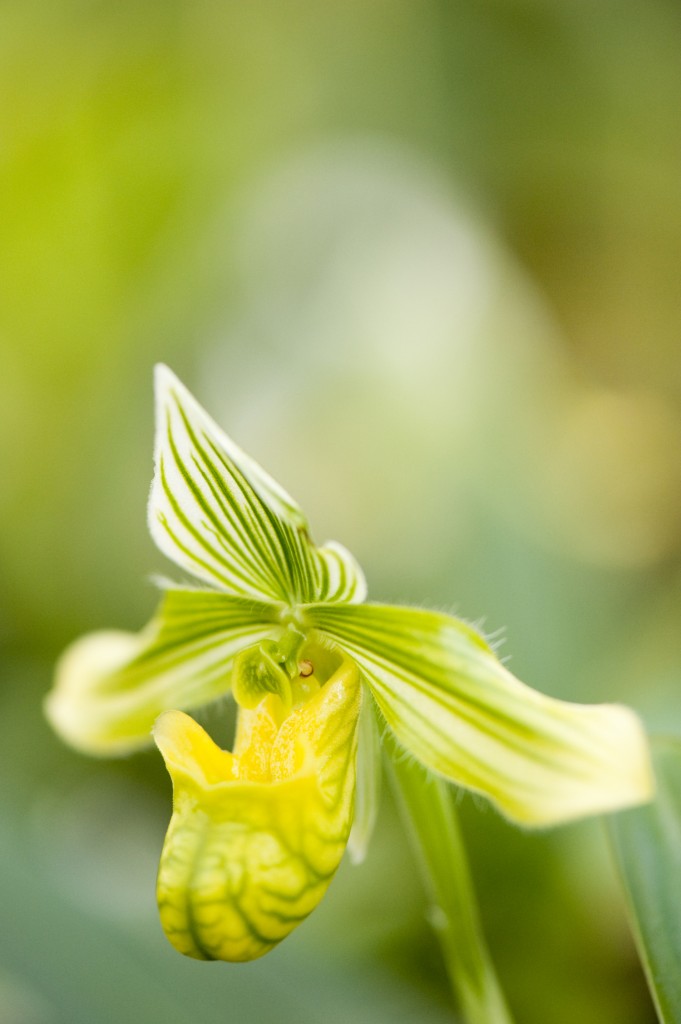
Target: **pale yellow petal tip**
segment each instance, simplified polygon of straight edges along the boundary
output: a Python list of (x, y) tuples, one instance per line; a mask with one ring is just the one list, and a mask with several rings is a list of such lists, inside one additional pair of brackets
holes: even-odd
[[(633, 710), (623, 705), (614, 704), (594, 707), (593, 713), (601, 712), (603, 725), (603, 763), (609, 770), (604, 771), (602, 781), (603, 811), (608, 812), (642, 804), (651, 800), (655, 792), (655, 782), (648, 738), (640, 718)], [(594, 786), (598, 788), (599, 778), (594, 777)]]
[(621, 807), (634, 806), (649, 802), (655, 797), (656, 785), (648, 736), (640, 719), (632, 710), (626, 707), (615, 705), (612, 710), (619, 710), (629, 723), (624, 727), (621, 747), (627, 771), (623, 773), (625, 782)]
[(139, 645), (139, 639), (135, 634), (118, 631), (102, 631), (84, 636), (70, 645), (57, 662), (54, 686), (44, 699), (44, 713), (51, 726), (64, 741), (81, 752), (96, 756), (110, 756), (127, 752), (140, 744), (110, 730), (106, 698), (101, 697), (99, 690), (103, 681), (133, 656)]
[(564, 750), (565, 759), (556, 759), (552, 789), (526, 789), (522, 798), (507, 795), (505, 800), (499, 800), (500, 809), (514, 822), (528, 827), (552, 827), (592, 816), (617, 812), (649, 802), (655, 795), (655, 781), (647, 735), (639, 718), (630, 708), (620, 705), (565, 705), (575, 716), (579, 716), (584, 729), (581, 741)]

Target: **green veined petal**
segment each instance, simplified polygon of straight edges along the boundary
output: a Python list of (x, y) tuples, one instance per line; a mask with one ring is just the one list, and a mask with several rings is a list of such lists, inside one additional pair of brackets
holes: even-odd
[(56, 731), (73, 746), (89, 754), (108, 755), (125, 753), (151, 741), (150, 729), (159, 713), (172, 707), (193, 708), (211, 701), (229, 691), (231, 667), (236, 654), (244, 647), (276, 633), (276, 608), (270, 605), (236, 599), (220, 593), (189, 589), (171, 589), (166, 592), (154, 617), (139, 634), (112, 631), (93, 633), (78, 640), (65, 651), (57, 666), (54, 688), (46, 700), (46, 714)]
[(233, 755), (220, 750), (197, 723), (181, 712), (170, 711), (160, 717), (153, 731), (173, 781), (173, 814), (162, 853), (157, 890), (161, 920), (168, 939), (180, 953), (199, 959), (249, 961), (266, 953), (291, 932), (320, 902), (342, 858), (352, 822), (357, 724), (360, 705), (359, 671), (351, 661), (338, 658), (339, 668), (310, 701), (279, 721), (284, 705), (270, 693), (256, 709), (240, 710), (240, 717), (247, 717), (247, 747)]
[(338, 644), (358, 663), (389, 726), (404, 746), (426, 766), (461, 785), (486, 795), (510, 818), (526, 825), (547, 825), (644, 802), (651, 797), (653, 782), (647, 742), (637, 717), (627, 708), (615, 705), (576, 705), (554, 699), (528, 688), (503, 667), (482, 637), (464, 623), (440, 613), (376, 605), (328, 607), (316, 606), (305, 610), (306, 621)]
[(150, 530), (156, 543), (169, 558), (195, 576), (233, 595), (293, 604), (314, 601), (352, 602), (364, 600), (366, 587), (362, 571), (351, 554), (334, 541), (317, 549), (309, 538), (307, 520), (288, 494), (226, 436), (172, 373), (161, 365), (156, 374), (157, 413), (155, 471), (148, 512)]

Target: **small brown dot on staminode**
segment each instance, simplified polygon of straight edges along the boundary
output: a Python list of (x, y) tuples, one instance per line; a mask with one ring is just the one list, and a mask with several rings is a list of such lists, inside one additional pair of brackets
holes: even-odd
[(306, 678), (313, 674), (314, 670), (314, 667), (311, 661), (307, 660), (302, 660), (299, 665), (299, 673), (301, 677)]

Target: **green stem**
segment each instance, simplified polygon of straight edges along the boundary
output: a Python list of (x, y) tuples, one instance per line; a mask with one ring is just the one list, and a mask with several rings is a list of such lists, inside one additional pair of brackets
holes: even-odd
[(393, 783), (423, 875), (431, 904), (430, 920), (441, 946), (451, 985), (466, 1024), (513, 1024), (486, 945), (450, 786), (443, 780), (425, 772), (421, 766), (390, 745), (390, 764)]

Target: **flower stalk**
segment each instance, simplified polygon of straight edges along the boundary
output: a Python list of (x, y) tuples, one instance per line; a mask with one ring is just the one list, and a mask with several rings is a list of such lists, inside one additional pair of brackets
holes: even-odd
[(386, 747), (389, 772), (400, 811), (419, 866), (430, 903), (429, 920), (439, 942), (453, 993), (467, 1024), (514, 1024), (486, 944), (450, 784), (426, 771), (391, 741)]

